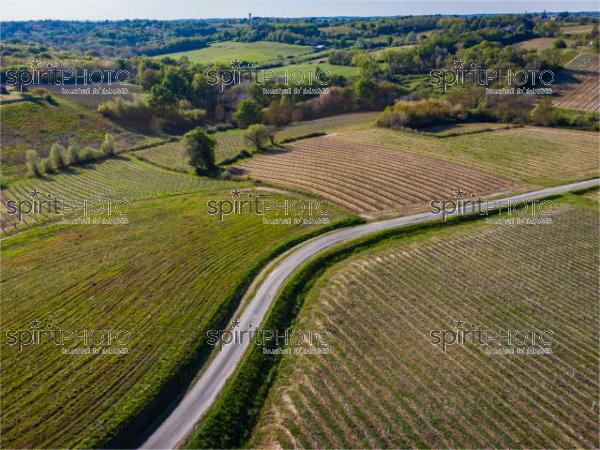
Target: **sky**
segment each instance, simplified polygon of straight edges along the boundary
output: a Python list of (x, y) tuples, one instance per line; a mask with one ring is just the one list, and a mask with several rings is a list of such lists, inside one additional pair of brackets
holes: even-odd
[(501, 0), (436, 0), (432, 1), (394, 0), (356, 1), (332, 0), (145, 0), (1, 0), (0, 4), (0, 20), (26, 20), (49, 19), (88, 20), (151, 19), (222, 18), (235, 18), (246, 17), (251, 12), (254, 16), (273, 17), (337, 16), (377, 16), (437, 14), (514, 13), (529, 11), (598, 11), (599, 1), (573, 0), (554, 1), (540, 0), (507, 1)]

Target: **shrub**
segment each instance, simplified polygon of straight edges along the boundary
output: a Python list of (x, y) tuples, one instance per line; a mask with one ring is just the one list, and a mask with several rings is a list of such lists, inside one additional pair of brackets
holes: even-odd
[(260, 124), (254, 124), (249, 127), (244, 134), (244, 140), (255, 147), (258, 150), (264, 147), (267, 142), (274, 144), (273, 140), (274, 138), (274, 129), (268, 126)]
[(59, 169), (57, 170), (64, 169), (66, 166), (65, 156), (66, 150), (62, 145), (56, 143), (51, 146), (49, 157), (49, 161), (54, 169)]
[(80, 157), (79, 155), (80, 162), (87, 162), (95, 160), (101, 157), (103, 155), (99, 151), (91, 147), (84, 147), (80, 152)]
[(44, 173), (51, 173), (54, 171), (55, 167), (53, 162), (51, 158), (47, 156), (47, 158), (42, 159), (40, 165), (40, 170)]
[(67, 164), (70, 166), (74, 166), (80, 163), (80, 148), (77, 142), (73, 141), (69, 144), (67, 154)]
[(314, 105), (313, 109), (316, 115), (321, 116), (338, 114), (355, 110), (356, 108), (355, 101), (352, 90), (339, 87), (331, 87), (322, 93), (321, 93), (319, 97), (313, 101)]
[(101, 146), (101, 153), (105, 156), (111, 156), (115, 155), (114, 141), (114, 137), (109, 133), (106, 133), (105, 138)]
[(124, 127), (132, 130), (146, 134), (158, 134), (161, 132), (155, 111), (152, 107), (142, 100), (126, 101), (122, 97), (118, 97), (110, 101), (100, 104), (97, 111)]
[(567, 48), (567, 45), (564, 39), (558, 39), (553, 43), (553, 47), (556, 49), (560, 49)]
[(263, 111), (262, 116), (265, 122), (271, 125), (280, 126), (285, 125), (291, 122), (293, 113), (295, 106), (286, 96), (282, 96), (279, 100), (273, 100), (267, 108)]
[(28, 150), (26, 153), (26, 159), (27, 175), (31, 177), (40, 177), (42, 173), (40, 166), (40, 161), (38, 153), (34, 150)]
[(377, 125), (393, 128), (417, 128), (426, 127), (442, 123), (446, 123), (452, 121), (451, 110), (449, 104), (440, 100), (430, 99), (426, 99), (414, 102), (404, 101), (399, 101), (394, 105), (386, 108), (377, 121)]
[(549, 126), (553, 121), (552, 105), (552, 101), (550, 97), (544, 97), (538, 104), (531, 112), (529, 117), (531, 122), (536, 125), (545, 126)]
[(335, 50), (329, 55), (328, 62), (333, 65), (351, 65), (353, 57), (357, 54), (357, 52), (341, 50)]
[(199, 109), (177, 109), (173, 109), (161, 111), (159, 120), (160, 124), (160, 128), (169, 133), (176, 134), (184, 133), (193, 129), (201, 125), (204, 121), (207, 114), (205, 110)]

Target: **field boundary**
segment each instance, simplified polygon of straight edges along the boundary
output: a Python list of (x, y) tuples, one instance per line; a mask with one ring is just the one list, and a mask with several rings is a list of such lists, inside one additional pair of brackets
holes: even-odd
[[(406, 128), (405, 130), (430, 137), (433, 137), (439, 139), (446, 139), (446, 138), (462, 136), (475, 134), (492, 132), (497, 131), (525, 127), (521, 124), (506, 124), (508, 125), (496, 128), (484, 128), (479, 130), (475, 130), (462, 132), (458, 132), (441, 135), (431, 132), (423, 130)], [(465, 123), (474, 123), (472, 122), (462, 122)]]

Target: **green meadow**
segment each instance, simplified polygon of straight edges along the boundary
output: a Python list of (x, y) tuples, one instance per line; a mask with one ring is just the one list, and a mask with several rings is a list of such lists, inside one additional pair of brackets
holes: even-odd
[(244, 42), (226, 41), (212, 44), (208, 47), (195, 50), (165, 54), (154, 57), (160, 59), (164, 57), (169, 57), (177, 59), (184, 56), (188, 58), (190, 61), (205, 64), (213, 64), (217, 63), (228, 64), (235, 60), (262, 63), (279, 59), (284, 60), (288, 58), (305, 54), (312, 52), (312, 47), (274, 42)]

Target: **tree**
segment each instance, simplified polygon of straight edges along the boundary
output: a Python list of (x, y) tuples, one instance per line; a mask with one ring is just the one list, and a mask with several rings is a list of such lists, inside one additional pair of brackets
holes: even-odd
[(40, 171), (45, 173), (49, 173), (53, 172), (54, 168), (54, 166), (52, 161), (49, 157), (41, 160), (40, 165)]
[(114, 137), (109, 133), (106, 133), (105, 138), (101, 146), (101, 153), (105, 156), (111, 156), (115, 155), (114, 141)]
[(28, 150), (26, 153), (26, 159), (27, 175), (31, 177), (41, 177), (40, 161), (38, 153), (34, 150)]
[(144, 71), (138, 74), (138, 79), (139, 83), (143, 88), (145, 90), (149, 90), (155, 85), (159, 84), (161, 80), (161, 76), (160, 71), (152, 69), (145, 69)]
[(361, 78), (366, 79), (373, 80), (377, 75), (379, 71), (379, 65), (375, 59), (371, 57), (368, 53), (360, 53), (353, 57), (352, 63), (360, 69)]
[(181, 74), (179, 70), (169, 70), (163, 77), (161, 84), (163, 86), (175, 95), (177, 99), (185, 98), (188, 90), (189, 83), (185, 76)]
[(244, 100), (240, 102), (240, 103), (236, 112), (233, 116), (233, 119), (237, 124), (240, 128), (247, 128), (249, 125), (260, 122), (262, 118), (262, 113), (260, 105), (256, 102), (252, 100)]
[(368, 79), (361, 78), (355, 85), (354, 89), (355, 89), (356, 96), (362, 108), (370, 109), (377, 103), (378, 99), (378, 94), (377, 85), (372, 81)]
[(219, 94), (217, 86), (210, 84), (208, 79), (203, 73), (197, 73), (194, 77), (192, 83), (192, 93), (193, 103), (197, 106), (207, 110), (211, 116), (214, 112), (218, 99)]
[(216, 141), (203, 130), (197, 127), (196, 129), (185, 134), (184, 137), (185, 143), (184, 143), (187, 154), (189, 158), (189, 164), (196, 169), (197, 174), (205, 171), (210, 171), (215, 168), (215, 162), (214, 149), (216, 145)]
[(556, 49), (560, 49), (567, 48), (567, 45), (564, 39), (558, 39), (553, 43), (553, 47)]
[(61, 144), (56, 143), (52, 145), (50, 150), (49, 159), (53, 168), (58, 170), (66, 168), (66, 162), (64, 158), (65, 149)]
[(177, 96), (162, 84), (152, 86), (150, 95), (148, 98), (148, 103), (153, 107), (166, 109), (175, 107), (177, 103)]
[(258, 150), (262, 149), (267, 142), (270, 142), (273, 146), (274, 142), (274, 128), (261, 124), (254, 124), (247, 129), (244, 134), (244, 139), (252, 145)]

